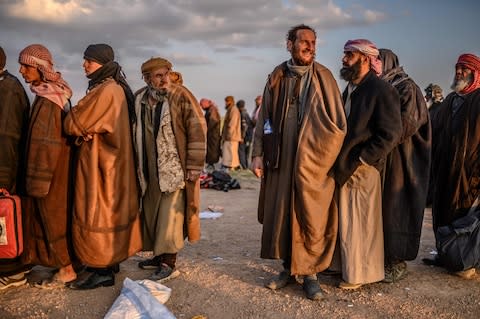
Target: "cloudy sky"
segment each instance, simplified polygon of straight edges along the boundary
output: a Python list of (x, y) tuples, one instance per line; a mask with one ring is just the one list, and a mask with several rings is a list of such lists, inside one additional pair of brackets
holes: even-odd
[(7, 53), (7, 69), (18, 76), (18, 53), (27, 45), (37, 43), (45, 45), (52, 52), (57, 68), (74, 90), (73, 103), (84, 96), (87, 83), (82, 67), (84, 50), (90, 43), (108, 43), (114, 48), (117, 60), (122, 66), (134, 91), (143, 85), (140, 73), (140, 64), (152, 56), (166, 57), (174, 64), (174, 69), (182, 73), (185, 84), (198, 99), (205, 97), (211, 98), (223, 109), (225, 95), (234, 95), (236, 99), (245, 99), (248, 109), (252, 109), (255, 96), (262, 93), (267, 76), (276, 65), (289, 58), (285, 45), (285, 34), (291, 26), (302, 23), (308, 24), (317, 30), (317, 61), (327, 66), (336, 77), (341, 90), (346, 85), (338, 76), (344, 43), (349, 39), (368, 38), (381, 47), (391, 48), (397, 54), (406, 71), (423, 89), (431, 82), (437, 82), (448, 94), (456, 60), (461, 53), (469, 52), (480, 55), (480, 36), (478, 32), (478, 14), (480, 10), (480, 1), (475, 0), (279, 0), (70, 0), (0, 0), (0, 44)]

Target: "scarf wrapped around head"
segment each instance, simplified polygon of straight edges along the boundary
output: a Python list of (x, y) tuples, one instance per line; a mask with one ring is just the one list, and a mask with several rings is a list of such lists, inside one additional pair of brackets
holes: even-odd
[(21, 51), (19, 57), (19, 63), (37, 68), (41, 75), (43, 82), (35, 86), (30, 84), (31, 91), (37, 95), (44, 97), (53, 102), (64, 109), (72, 95), (72, 91), (66, 81), (62, 78), (61, 73), (55, 71), (51, 54), (47, 48), (39, 44), (35, 44), (28, 46)]
[(126, 80), (125, 76), (120, 65), (114, 61), (114, 52), (112, 47), (107, 44), (90, 44), (84, 52), (84, 59), (91, 61), (95, 61), (103, 66), (87, 76), (90, 80), (88, 84), (88, 90), (91, 90), (95, 86), (108, 78), (113, 78), (122, 88), (125, 94), (127, 102), (130, 123), (134, 123), (136, 119), (134, 108), (134, 96), (132, 91)]
[(467, 94), (479, 88), (480, 88), (480, 58), (472, 54), (463, 54), (459, 57), (457, 62), (456, 67), (460, 65), (465, 67), (471, 70), (473, 74), (473, 82), (459, 93), (463, 94)]
[(382, 63), (379, 57), (379, 51), (374, 43), (366, 39), (358, 39), (354, 40), (348, 40), (344, 46), (344, 52), (351, 52), (356, 51), (360, 52), (368, 57), (370, 61), (370, 68), (379, 76), (382, 72)]

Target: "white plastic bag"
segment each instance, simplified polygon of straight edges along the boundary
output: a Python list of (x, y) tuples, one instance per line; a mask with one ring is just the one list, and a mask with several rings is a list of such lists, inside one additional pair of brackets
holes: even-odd
[(145, 319), (149, 318), (162, 319), (175, 319), (175, 316), (169, 311), (167, 307), (163, 305), (169, 298), (171, 294), (171, 289), (157, 282), (149, 280), (142, 280), (134, 281), (128, 278), (125, 278), (120, 296), (115, 301), (104, 318), (107, 319)]

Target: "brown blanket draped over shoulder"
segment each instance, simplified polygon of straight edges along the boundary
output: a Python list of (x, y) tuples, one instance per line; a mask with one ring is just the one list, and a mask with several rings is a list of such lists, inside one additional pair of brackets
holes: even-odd
[[(341, 148), (346, 132), (346, 120), (340, 93), (337, 84), (329, 70), (318, 63), (314, 63), (314, 69), (306, 103), (305, 111), (299, 132), (296, 154), (292, 154), (293, 165), (292, 204), (290, 216), (292, 222), (291, 239), (291, 274), (312, 274), (325, 270), (331, 263), (337, 238), (338, 224), (338, 212), (333, 198), (335, 187), (335, 180), (327, 175), (334, 163)], [(264, 92), (261, 116), (255, 134), (253, 156), (264, 156), (264, 161), (269, 161), (265, 178), (274, 170), (281, 170), (277, 162), (282, 136), (282, 124), (285, 113), (288, 88), (285, 79), (287, 70), (286, 62), (276, 68), (270, 76)], [(265, 210), (265, 204), (275, 198), (276, 188), (266, 188), (262, 186), (259, 204), (259, 220), (263, 222), (264, 214), (278, 214), (278, 212)], [(268, 149), (264, 138), (264, 124), (266, 119), (270, 119), (275, 137), (271, 145), (273, 150)], [(262, 258), (284, 258), (284, 256), (262, 256)], [(275, 244), (262, 241), (262, 246)], [(278, 230), (272, 229), (273, 237)], [(264, 224), (264, 228), (275, 226)]]
[(121, 262), (141, 249), (141, 239), (137, 188), (133, 150), (126, 98), (122, 87), (110, 78), (93, 88), (68, 114), (64, 122), (67, 134), (87, 138), (78, 148), (76, 166), (73, 223), (73, 241), (75, 253), (83, 264), (93, 267), (105, 267)]

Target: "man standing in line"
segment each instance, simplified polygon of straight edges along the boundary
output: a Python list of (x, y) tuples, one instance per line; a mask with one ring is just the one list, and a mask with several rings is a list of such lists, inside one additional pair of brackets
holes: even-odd
[(239, 144), (239, 158), (242, 169), (248, 169), (249, 158), (248, 156), (250, 152), (250, 146), (253, 136), (252, 137), (253, 131), (253, 127), (252, 122), (245, 107), (245, 100), (239, 100), (236, 104), (241, 116), (241, 140)]
[(240, 164), (238, 152), (239, 142), (242, 142), (241, 135), (241, 118), (240, 113), (238, 109), (235, 104), (233, 96), (227, 96), (225, 99), (225, 104), (226, 112), (223, 125), (222, 132), (222, 164), (223, 168), (227, 171), (232, 169), (233, 170), (238, 168)]
[(257, 177), (262, 177), (262, 182), (258, 210), (259, 222), (263, 224), (261, 252), (261, 258), (283, 260), (283, 271), (265, 285), (269, 289), (279, 289), (293, 281), (295, 275), (303, 277), (303, 289), (308, 299), (317, 300), (324, 298), (316, 274), (326, 269), (332, 261), (337, 235), (338, 215), (333, 197), (335, 188), (335, 180), (327, 174), (332, 167), (342, 146), (346, 131), (346, 121), (339, 90), (336, 82), (330, 71), (322, 65), (314, 61), (316, 49), (316, 33), (311, 27), (304, 25), (296, 25), (287, 32), (286, 46), (292, 58), (277, 66), (270, 75), (264, 90), (263, 101), (255, 132), (251, 169)]
[(141, 189), (141, 201), (143, 229), (143, 250), (153, 250), (154, 258), (139, 262), (138, 266), (143, 269), (156, 269), (149, 279), (164, 282), (181, 274), (176, 268), (177, 253), (184, 247), (185, 236), (192, 243), (200, 239), (199, 201), (200, 184), (199, 177), (205, 161), (206, 128), (201, 109), (192, 93), (183, 86), (171, 83), (170, 73), (173, 65), (165, 58), (157, 57), (148, 60), (142, 64), (141, 71), (147, 86), (139, 90), (135, 95), (135, 112), (137, 121), (134, 127), (134, 140), (135, 150), (138, 161), (137, 171), (139, 184)]
[(428, 190), (431, 146), (431, 130), (427, 107), (420, 88), (416, 84), (404, 71), (400, 65), (397, 56), (389, 49), (379, 49), (383, 67), (383, 72), (381, 78), (392, 85), (397, 91), (400, 97), (402, 125), (402, 133), (399, 143), (390, 153), (387, 157), (384, 174), (382, 199), (385, 263), (385, 275), (384, 282), (397, 282), (407, 275), (407, 267), (406, 260), (413, 260), (417, 257), (420, 241), (424, 212)]
[(382, 71), (381, 62), (378, 58), (379, 52), (375, 45), (367, 39), (348, 40), (344, 47), (343, 66), (339, 75), (349, 83), (343, 94), (348, 130), (342, 149), (332, 172), (339, 187), (338, 194), (339, 220), (339, 250), (341, 258), (343, 280), (339, 287), (343, 289), (356, 289), (365, 284), (384, 280), (384, 246), (382, 216), (381, 174), (387, 154), (397, 145), (402, 132), (400, 97), (392, 86), (378, 77)]
[(72, 95), (72, 91), (59, 72), (55, 72), (52, 56), (47, 48), (38, 44), (28, 46), (21, 51), (19, 55), (20, 72), (32, 91), (36, 96), (31, 110), (26, 141), (25, 185), (28, 205), (24, 205), (25, 211), (25, 250), (23, 256), (24, 263), (54, 267), (59, 270), (52, 277), (42, 281), (35, 286), (41, 288), (64, 288), (65, 284), (76, 279), (77, 275), (72, 266), (71, 236), (70, 229), (71, 212), (70, 202), (71, 146), (64, 132), (63, 120), (70, 108), (70, 99)]
[(221, 141), (220, 130), (221, 120), (219, 112), (217, 106), (210, 100), (203, 98), (200, 101), (200, 106), (206, 112), (204, 114), (207, 127), (207, 141), (206, 162), (208, 171), (211, 172), (215, 169), (214, 165), (218, 162), (221, 154), (221, 147), (220, 143)]
[[(18, 184), (22, 182), (22, 178), (18, 175), (23, 173), (22, 159), (25, 146), (22, 139), (27, 129), (27, 123), (29, 111), (29, 101), (25, 91), (19, 80), (5, 69), (6, 61), (6, 56), (2, 47), (0, 47), (0, 151), (0, 188), (6, 189), (11, 194), (20, 195), (24, 195), (23, 187)], [(0, 260), (0, 290), (25, 284), (27, 280), (25, 276), (24, 269), (21, 262), (21, 256), (11, 260)]]
[(137, 192), (131, 125), (135, 121), (133, 94), (121, 71), (121, 67), (114, 59), (114, 50), (108, 44), (92, 44), (85, 49), (83, 67), (89, 80), (87, 93), (68, 114), (64, 121), (66, 133), (75, 137), (78, 148), (75, 166), (74, 205), (72, 223), (73, 243), (75, 254), (87, 268), (80, 278), (68, 287), (81, 290), (114, 285), (115, 273), (119, 271), (119, 263), (141, 250), (140, 223)]
[[(433, 227), (435, 232), (439, 227), (449, 225), (456, 220), (466, 215), (480, 195), (480, 125), (480, 58), (473, 54), (461, 54), (455, 66), (455, 77), (451, 88), (455, 91), (448, 95), (440, 107), (432, 123), (433, 142), (432, 147), (432, 205)], [(468, 279), (474, 278), (476, 272), (475, 268), (470, 268), (454, 273), (459, 276)], [(439, 265), (438, 260), (425, 259), (426, 263)]]

